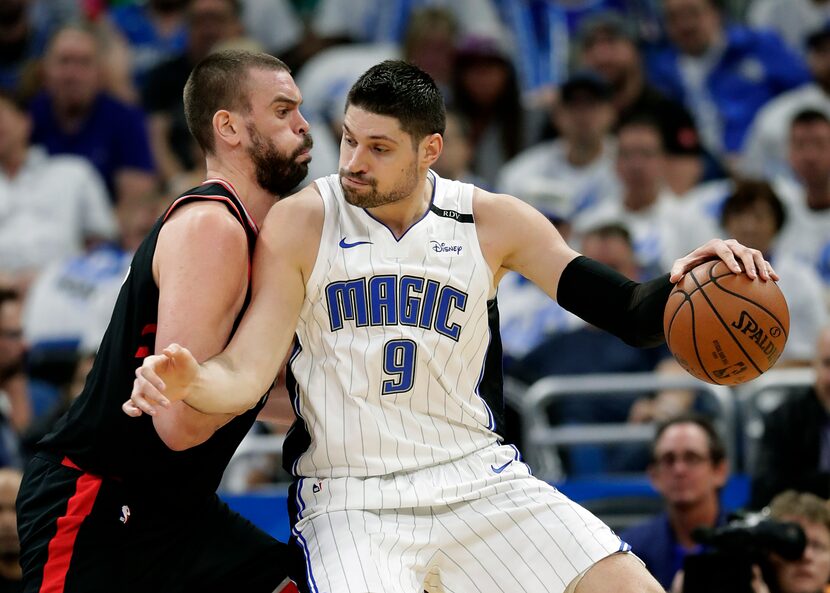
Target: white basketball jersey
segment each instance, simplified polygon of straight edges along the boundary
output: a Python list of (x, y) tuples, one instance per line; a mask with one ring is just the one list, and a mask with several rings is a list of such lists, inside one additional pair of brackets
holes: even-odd
[(501, 352), (494, 303), (488, 301), (494, 293), (493, 275), (481, 252), (472, 215), (473, 185), (442, 179), (430, 171), (434, 199), (427, 213), (399, 238), (367, 211), (345, 202), (337, 174), (316, 180), (325, 207), (324, 225), (316, 263), (306, 285), (306, 294), (297, 329), (298, 346), (289, 363), (288, 384), (299, 419), (289, 434), (284, 453), (288, 466), (296, 476), (333, 477), (383, 475), (430, 466), (459, 458), (498, 441), (496, 424), (501, 414)]

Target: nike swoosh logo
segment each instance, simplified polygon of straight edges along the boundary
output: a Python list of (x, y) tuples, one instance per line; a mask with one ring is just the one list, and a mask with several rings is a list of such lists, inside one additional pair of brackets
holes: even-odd
[(373, 244), (369, 241), (357, 241), (353, 243), (347, 243), (345, 236), (340, 240), (339, 245), (340, 247), (346, 249), (361, 245), (368, 244)]
[(491, 469), (494, 473), (499, 474), (503, 472), (513, 461), (514, 460), (509, 460), (509, 461), (502, 465), (498, 467), (498, 468), (492, 465), (491, 464)]

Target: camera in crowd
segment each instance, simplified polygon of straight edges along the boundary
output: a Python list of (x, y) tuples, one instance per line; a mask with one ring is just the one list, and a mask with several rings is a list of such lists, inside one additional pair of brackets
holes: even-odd
[(695, 541), (707, 548), (702, 553), (687, 556), (684, 563), (684, 580), (683, 593), (752, 593), (752, 567), (757, 564), (765, 575), (770, 571), (768, 560), (770, 552), (788, 560), (796, 560), (802, 557), (806, 544), (806, 535), (799, 524), (771, 519), (766, 512), (739, 515), (723, 526), (712, 528), (699, 528), (692, 533)]

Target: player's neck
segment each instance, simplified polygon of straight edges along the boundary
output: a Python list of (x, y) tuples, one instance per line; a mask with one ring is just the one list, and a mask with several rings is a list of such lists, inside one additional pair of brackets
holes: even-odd
[(410, 195), (393, 203), (373, 208), (367, 209), (373, 216), (387, 226), (396, 238), (400, 238), (413, 225), (421, 219), (431, 204), (433, 191), (433, 183), (429, 175), (424, 175), (421, 181)]
[(255, 177), (252, 172), (245, 171), (232, 165), (215, 163), (208, 159), (206, 170), (206, 179), (218, 178), (230, 182), (244, 206), (259, 227), (261, 227), (265, 217), (272, 206), (278, 198), (264, 189), (255, 181)]

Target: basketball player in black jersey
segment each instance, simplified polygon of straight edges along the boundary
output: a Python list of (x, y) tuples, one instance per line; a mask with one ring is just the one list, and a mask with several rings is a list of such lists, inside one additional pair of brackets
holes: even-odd
[(93, 367), (80, 398), (39, 446), (40, 450), (28, 466), (17, 503), (25, 592), (136, 593), (178, 592), (185, 593), (232, 592), (272, 593), (287, 576), (292, 551), (228, 509), (214, 494), (226, 465), (268, 397), (240, 415), (205, 415), (182, 403), (136, 421), (122, 414), (121, 404), (131, 391), (135, 371), (145, 357), (175, 341), (184, 343), (202, 360), (219, 353), (228, 342), (250, 299), (251, 258), (259, 227), (276, 197), (292, 189), (307, 173), (311, 143), (307, 123), (298, 110), (302, 98), (285, 64), (268, 55), (229, 50), (211, 55), (193, 69), (183, 95), (189, 128), (206, 154), (207, 182), (174, 200), (136, 252)]

